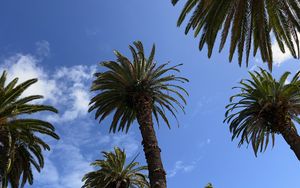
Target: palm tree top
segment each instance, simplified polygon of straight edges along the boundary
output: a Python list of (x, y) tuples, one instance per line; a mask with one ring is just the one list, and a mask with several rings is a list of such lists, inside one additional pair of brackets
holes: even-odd
[(44, 165), (44, 159), (42, 154), (42, 150), (50, 150), (50, 146), (39, 137), (36, 133), (49, 136), (55, 139), (59, 139), (59, 136), (55, 132), (55, 128), (51, 123), (38, 119), (31, 118), (28, 116), (39, 112), (48, 111), (56, 113), (59, 112), (52, 106), (36, 104), (31, 102), (44, 97), (40, 95), (34, 95), (23, 97), (22, 95), (27, 88), (38, 81), (37, 79), (31, 79), (19, 84), (18, 83), (18, 77), (7, 83), (7, 72), (5, 70), (0, 77), (0, 151), (0, 161), (8, 161), (4, 164), (0, 164), (0, 171), (5, 175), (2, 180), (4, 187), (6, 187), (9, 181), (13, 187), (17, 187), (22, 176), (22, 182), (21, 187), (23, 187), (27, 181), (31, 184), (33, 183), (33, 179), (32, 166), (34, 166), (39, 173)]
[[(271, 136), (272, 144), (274, 147), (275, 134), (280, 133), (282, 128), (279, 122), (280, 119), (286, 119), (287, 118), (295, 121), (295, 122), (300, 123), (300, 119), (297, 117), (300, 112), (300, 80), (299, 82), (300, 72), (296, 73), (294, 77), (288, 82), (288, 77), (291, 72), (286, 72), (281, 76), (279, 80), (274, 79), (270, 73), (262, 69), (259, 71), (249, 72), (251, 79), (242, 80), (237, 88), (240, 92), (230, 98), (230, 104), (226, 106), (227, 109), (224, 122), (229, 123), (232, 134), (232, 139), (240, 137), (239, 146), (246, 142), (247, 144), (251, 143), (256, 156), (258, 151), (265, 151), (268, 145)], [(292, 128), (296, 130), (295, 126), (293, 121), (290, 121)]]
[[(178, 26), (181, 25), (189, 13), (192, 13), (186, 26), (185, 32), (186, 34), (192, 29), (196, 38), (201, 33), (199, 47), (200, 51), (206, 43), (208, 48), (208, 58), (212, 53), (216, 39), (220, 33), (221, 40), (218, 52), (222, 51), (228, 37), (231, 33), (229, 55), (229, 60), (231, 61), (236, 50), (237, 52), (239, 65), (242, 65), (243, 55), (246, 55), (246, 66), (248, 64), (251, 48), (253, 48), (253, 55), (254, 57), (259, 49), (263, 62), (267, 62), (270, 70), (272, 69), (273, 60), (271, 34), (272, 31), (275, 39), (283, 53), (289, 51), (294, 58), (299, 58), (299, 43), (298, 34), (300, 31), (300, 5), (298, 1), (282, 1), (262, 0), (258, 1), (252, 0), (187, 0), (178, 20)], [(173, 5), (177, 4), (179, 0), (172, 0)]]
[(125, 151), (115, 146), (114, 152), (102, 152), (104, 159), (102, 160), (97, 160), (90, 165), (101, 169), (91, 172), (87, 173), (82, 180), (86, 183), (81, 188), (113, 188), (117, 187), (122, 188), (130, 188), (128, 187), (137, 188), (148, 188), (149, 184), (147, 180), (147, 176), (145, 176), (141, 171), (147, 170), (147, 166), (139, 166), (139, 162), (135, 162), (136, 157), (127, 165), (125, 164), (126, 160), (126, 155)]
[(153, 45), (151, 52), (148, 58), (145, 57), (143, 45), (140, 41), (135, 41), (134, 46), (129, 46), (133, 59), (132, 61), (117, 51), (114, 51), (117, 59), (116, 61), (106, 61), (99, 64), (106, 69), (104, 72), (95, 74), (95, 78), (91, 90), (99, 93), (91, 99), (89, 112), (95, 110), (95, 119), (99, 118), (100, 122), (106, 118), (109, 114), (114, 113), (110, 129), (113, 132), (126, 130), (127, 132), (131, 124), (136, 118), (136, 111), (135, 100), (139, 97), (146, 96), (151, 98), (153, 105), (153, 114), (159, 125), (159, 115), (170, 128), (170, 124), (166, 116), (165, 112), (168, 111), (176, 118), (177, 107), (184, 111), (184, 106), (186, 102), (184, 94), (188, 95), (187, 91), (177, 83), (184, 83), (189, 81), (185, 78), (177, 76), (173, 73), (180, 72), (178, 68), (181, 64), (173, 66), (168, 66), (170, 63), (166, 63), (159, 65), (154, 61), (155, 49), (155, 45)]
[(8, 83), (6, 83), (7, 79), (7, 72), (3, 71), (2, 75), (0, 78), (0, 125), (8, 129), (28, 132), (37, 132), (48, 135), (56, 139), (60, 139), (58, 135), (54, 133), (55, 127), (51, 123), (44, 121), (36, 119), (30, 119), (25, 115), (29, 115), (40, 112), (47, 111), (58, 113), (57, 109), (51, 106), (47, 105), (34, 104), (29, 102), (44, 98), (40, 95), (34, 95), (22, 97), (23, 92), (30, 86), (38, 81), (37, 79), (31, 79), (17, 85), (18, 79), (17, 77)]
[(212, 183), (208, 183), (205, 187), (206, 188), (213, 188), (213, 187)]

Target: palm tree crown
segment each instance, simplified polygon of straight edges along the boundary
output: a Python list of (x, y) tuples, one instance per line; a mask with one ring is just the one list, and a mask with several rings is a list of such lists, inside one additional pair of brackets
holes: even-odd
[(258, 151), (262, 152), (266, 149), (271, 137), (273, 147), (274, 145), (275, 134), (282, 134), (286, 141), (290, 144), (292, 149), (299, 146), (297, 131), (293, 121), (300, 123), (298, 116), (300, 112), (300, 83), (299, 79), (300, 73), (298, 72), (289, 83), (287, 79), (290, 73), (288, 72), (284, 73), (278, 81), (273, 78), (271, 74), (266, 71), (261, 69), (260, 72), (256, 71), (254, 73), (250, 73), (252, 79), (243, 80), (240, 82), (240, 86), (236, 87), (242, 92), (231, 97), (229, 106), (227, 106), (226, 117), (224, 121), (230, 124), (230, 130), (232, 133), (232, 139), (240, 137), (239, 146), (246, 142), (247, 144), (251, 143), (256, 156)]
[(148, 166), (150, 183), (151, 187), (166, 188), (166, 174), (161, 159), (160, 150), (153, 125), (153, 115), (158, 125), (161, 117), (170, 129), (169, 121), (166, 115), (167, 110), (176, 118), (177, 106), (184, 111), (184, 105), (186, 101), (183, 95), (187, 93), (185, 89), (181, 87), (178, 83), (184, 83), (189, 81), (185, 78), (177, 76), (173, 73), (180, 72), (178, 68), (181, 64), (174, 66), (168, 67), (168, 63), (159, 65), (154, 61), (155, 49), (154, 44), (148, 58), (145, 57), (142, 43), (139, 41), (133, 43), (135, 47), (129, 46), (134, 60), (131, 61), (116, 50), (115, 53), (118, 61), (107, 61), (100, 64), (107, 69), (104, 73), (95, 73), (96, 78), (90, 90), (99, 92), (96, 96), (91, 99), (89, 112), (96, 110), (94, 117), (100, 121), (106, 118), (109, 114), (114, 113), (112, 122), (109, 130), (113, 132), (120, 131), (128, 131), (134, 120), (137, 120), (142, 137), (142, 143)]
[(121, 148), (116, 147), (113, 152), (102, 152), (105, 159), (101, 160), (97, 160), (90, 164), (95, 167), (99, 167), (100, 169), (86, 174), (83, 179), (85, 183), (82, 188), (137, 188), (148, 188), (149, 184), (147, 180), (147, 176), (141, 172), (148, 168), (145, 166), (139, 166), (139, 162), (135, 162), (135, 158), (127, 165), (125, 165), (126, 155), (125, 151), (120, 149)]
[[(202, 31), (199, 47), (201, 50), (206, 42), (208, 49), (208, 56), (211, 56), (218, 33), (222, 30), (221, 39), (219, 50), (220, 52), (222, 50), (227, 39), (229, 33), (231, 33), (231, 41), (229, 57), (230, 61), (232, 60), (235, 50), (238, 49), (239, 63), (241, 66), (244, 52), (246, 52), (247, 66), (252, 43), (254, 48), (253, 53), (254, 57), (259, 48), (263, 62), (268, 62), (270, 70), (272, 67), (273, 58), (272, 53), (272, 44), (270, 34), (272, 30), (282, 52), (286, 52), (286, 47), (293, 57), (299, 57), (299, 42), (297, 33), (300, 32), (300, 4), (298, 1), (290, 0), (282, 1), (284, 0), (187, 0), (182, 12), (178, 20), (178, 26), (180, 26), (183, 22), (188, 13), (193, 12), (186, 27), (185, 33), (187, 34), (192, 28), (195, 31), (194, 36), (198, 36)], [(179, 0), (172, 0), (172, 4), (176, 4)]]
[(44, 159), (42, 154), (42, 150), (50, 150), (50, 146), (35, 134), (37, 133), (59, 139), (59, 136), (54, 132), (55, 128), (49, 123), (38, 119), (26, 118), (30, 115), (42, 111), (49, 111), (57, 113), (56, 109), (50, 106), (34, 104), (29, 102), (42, 98), (42, 96), (38, 95), (23, 97), (21, 96), (28, 87), (37, 82), (37, 79), (28, 80), (18, 85), (17, 86), (18, 79), (16, 78), (10, 82), (6, 83), (7, 72), (6, 74), (5, 70), (0, 78), (0, 158), (1, 162), (0, 167), (0, 174), (3, 188), (7, 187), (9, 182), (13, 188), (18, 188), (20, 179), (22, 176), (22, 182), (21, 187), (23, 187), (27, 181), (31, 184), (33, 183), (33, 179), (32, 166), (34, 166), (38, 172), (44, 167)]
[(213, 187), (212, 183), (208, 183), (205, 187), (206, 188), (213, 188)]
[(168, 110), (176, 118), (175, 114), (176, 110), (175, 105), (179, 106), (184, 111), (184, 106), (170, 94), (175, 94), (185, 105), (186, 101), (183, 96), (179, 91), (182, 91), (187, 94), (186, 90), (175, 83), (177, 82), (181, 82), (183, 83), (189, 81), (185, 78), (172, 75), (164, 75), (172, 71), (178, 72), (180, 70), (176, 68), (182, 64), (170, 67), (167, 67), (168, 63), (158, 66), (153, 59), (155, 54), (155, 46), (153, 46), (149, 58), (145, 57), (142, 43), (138, 41), (139, 42), (134, 42), (136, 49), (129, 45), (133, 58), (133, 63), (119, 52), (114, 50), (118, 62), (113, 61), (109, 61), (101, 63), (102, 66), (108, 69), (107, 71), (95, 74), (96, 78), (92, 86), (92, 91), (101, 91), (90, 102), (91, 106), (89, 110), (90, 112), (96, 109), (95, 118), (100, 118), (100, 122), (107, 117), (110, 113), (114, 112), (113, 120), (111, 124), (110, 131), (116, 132), (125, 130), (127, 132), (131, 124), (136, 118), (136, 114), (137, 108), (135, 104), (136, 97), (139, 96), (146, 95), (152, 98), (153, 102), (152, 107), (153, 113), (157, 123), (160, 115), (170, 128), (170, 124), (164, 110)]

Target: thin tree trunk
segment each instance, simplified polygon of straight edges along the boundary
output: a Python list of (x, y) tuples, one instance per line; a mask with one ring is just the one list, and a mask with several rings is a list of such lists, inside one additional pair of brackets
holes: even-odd
[(297, 130), (289, 125), (288, 124), (285, 128), (280, 131), (281, 134), (285, 140), (290, 146), (291, 150), (293, 150), (295, 154), (299, 161), (300, 161), (300, 138), (297, 132)]
[(139, 94), (134, 99), (134, 103), (136, 107), (137, 111), (137, 119), (140, 126), (140, 130), (143, 138), (142, 144), (144, 148), (144, 151), (147, 163), (148, 164), (149, 176), (151, 188), (166, 188), (166, 174), (162, 163), (161, 156), (160, 152), (161, 152), (160, 148), (159, 148), (153, 125), (152, 114), (153, 101), (151, 97), (146, 94)]

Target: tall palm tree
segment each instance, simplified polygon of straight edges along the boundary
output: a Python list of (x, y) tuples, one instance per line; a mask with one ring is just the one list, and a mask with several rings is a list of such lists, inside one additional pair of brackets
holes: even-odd
[[(236, 49), (238, 50), (238, 57), (239, 65), (241, 65), (244, 52), (246, 55), (246, 62), (248, 66), (249, 57), (252, 46), (254, 47), (253, 53), (254, 57), (259, 49), (263, 61), (268, 63), (270, 70), (272, 67), (273, 59), (272, 50), (271, 33), (272, 31), (278, 44), (282, 52), (286, 53), (286, 48), (291, 53), (294, 58), (299, 58), (299, 42), (297, 33), (300, 32), (300, 2), (292, 0), (249, 0), (187, 0), (178, 20), (178, 27), (182, 24), (188, 14), (193, 12), (187, 24), (185, 31), (186, 35), (192, 29), (196, 38), (201, 33), (199, 48), (201, 50), (206, 42), (208, 49), (208, 56), (210, 57), (212, 53), (217, 35), (221, 33), (221, 40), (219, 48), (219, 53), (223, 48), (229, 33), (231, 33), (231, 40), (229, 59), (231, 62)], [(174, 5), (180, 0), (172, 0)]]
[(210, 183), (209, 183), (204, 187), (207, 188), (213, 188), (213, 185)]
[(300, 123), (298, 116), (300, 113), (300, 71), (288, 82), (289, 71), (284, 73), (279, 80), (274, 79), (271, 74), (260, 68), (260, 72), (256, 71), (254, 73), (250, 72), (251, 79), (242, 80), (237, 88), (241, 91), (239, 93), (231, 97), (230, 104), (225, 108), (227, 108), (225, 121), (230, 124), (230, 130), (232, 133), (232, 139), (240, 137), (239, 146), (246, 142), (247, 144), (251, 143), (256, 156), (258, 151), (263, 152), (267, 147), (271, 136), (272, 144), (274, 146), (275, 134), (281, 134), (300, 161), (300, 139), (295, 126), (295, 122)]
[(24, 187), (27, 181), (32, 185), (33, 181), (32, 166), (34, 166), (39, 172), (44, 165), (44, 159), (42, 154), (42, 150), (50, 150), (50, 148), (37, 134), (41, 135), (46, 135), (54, 138), (59, 139), (58, 135), (54, 132), (55, 128), (50, 123), (37, 119), (30, 118), (29, 115), (39, 112), (48, 111), (57, 113), (56, 109), (50, 106), (44, 105), (33, 104), (32, 101), (43, 98), (39, 95), (35, 95), (24, 97), (21, 96), (28, 87), (37, 82), (37, 79), (28, 80), (20, 84), (17, 84), (18, 78), (13, 79), (11, 82), (7, 83), (7, 74), (5, 70), (0, 78), (0, 158), (1, 162), (0, 165), (0, 174), (2, 187), (6, 188), (10, 182), (12, 188), (18, 188), (20, 180), (22, 176), (21, 187)]
[(109, 130), (113, 132), (120, 131), (128, 131), (133, 122), (137, 119), (143, 140), (142, 143), (148, 166), (150, 183), (152, 188), (162, 188), (166, 187), (166, 174), (162, 162), (159, 148), (153, 124), (152, 114), (159, 125), (159, 116), (170, 127), (169, 121), (166, 115), (167, 110), (176, 118), (176, 104), (180, 109), (185, 110), (182, 102), (186, 104), (182, 91), (187, 94), (184, 88), (178, 85), (177, 82), (184, 83), (188, 81), (187, 78), (179, 77), (169, 72), (180, 72), (178, 68), (179, 65), (168, 67), (168, 63), (159, 65), (154, 61), (155, 48), (154, 44), (148, 59), (145, 57), (142, 43), (138, 41), (133, 43), (136, 48), (129, 46), (134, 60), (131, 61), (116, 50), (115, 53), (118, 61), (107, 61), (100, 64), (107, 69), (104, 73), (95, 73), (96, 78), (92, 86), (92, 91), (100, 92), (90, 101), (91, 106), (89, 112), (96, 110), (95, 119), (99, 118), (100, 122), (110, 114), (114, 113), (112, 122)]
[(97, 160), (90, 165), (101, 168), (99, 170), (93, 171), (86, 174), (82, 180), (85, 182), (82, 188), (146, 188), (150, 187), (147, 180), (147, 176), (142, 173), (142, 171), (147, 170), (147, 166), (139, 166), (139, 162), (135, 162), (135, 158), (127, 165), (125, 165), (126, 159), (126, 155), (125, 151), (120, 149), (121, 148), (116, 147), (113, 152), (102, 152), (105, 159), (101, 160)]

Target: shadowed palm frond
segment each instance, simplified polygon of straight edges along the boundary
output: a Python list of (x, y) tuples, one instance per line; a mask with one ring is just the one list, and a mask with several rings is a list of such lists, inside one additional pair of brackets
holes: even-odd
[(240, 138), (239, 145), (240, 146), (244, 143), (251, 143), (256, 156), (258, 151), (262, 152), (266, 149), (270, 140), (272, 140), (272, 145), (274, 146), (275, 135), (282, 132), (282, 122), (288, 122), (288, 126), (291, 126), (292, 129), (296, 130), (294, 122), (300, 123), (298, 116), (300, 113), (300, 89), (299, 72), (290, 80), (288, 80), (289, 72), (284, 73), (279, 80), (274, 79), (271, 74), (260, 68), (260, 72), (256, 71), (250, 72), (251, 79), (242, 80), (237, 88), (240, 92), (230, 98), (230, 104), (226, 106), (225, 118), (224, 122), (229, 123), (232, 134), (232, 139)]
[(11, 82), (7, 83), (7, 74), (4, 70), (0, 78), (0, 152), (0, 161), (1, 159), (0, 171), (2, 178), (2, 187), (6, 188), (9, 182), (12, 188), (19, 188), (20, 178), (22, 178), (20, 187), (24, 187), (26, 183), (33, 184), (33, 177), (32, 166), (39, 172), (44, 165), (44, 160), (42, 152), (44, 150), (50, 150), (49, 145), (36, 134), (49, 136), (59, 140), (59, 136), (55, 132), (55, 128), (51, 123), (37, 119), (29, 118), (32, 114), (45, 111), (57, 113), (57, 111), (54, 107), (32, 103), (34, 101), (43, 97), (39, 95), (34, 95), (25, 97), (21, 96), (28, 87), (37, 82), (37, 79), (31, 79), (17, 85), (18, 78), (13, 79)]
[[(246, 63), (248, 66), (249, 57), (252, 46), (254, 57), (259, 49), (263, 62), (268, 62), (269, 69), (272, 69), (273, 58), (272, 51), (271, 33), (273, 33), (277, 43), (283, 53), (290, 52), (294, 58), (299, 58), (299, 43), (298, 34), (300, 31), (300, 5), (299, 1), (289, 0), (284, 1), (280, 0), (187, 0), (178, 20), (178, 26), (182, 25), (186, 17), (191, 13), (189, 20), (186, 26), (185, 33), (187, 34), (191, 29), (194, 30), (194, 36), (196, 37), (200, 34), (199, 48), (201, 51), (205, 43), (208, 48), (208, 58), (212, 54), (216, 38), (220, 35), (221, 39), (219, 51), (222, 50), (229, 35), (230, 39), (229, 60), (231, 61), (236, 50), (237, 51), (239, 64), (242, 65), (243, 55), (246, 54)], [(172, 0), (173, 5), (177, 4), (179, 0)]]

